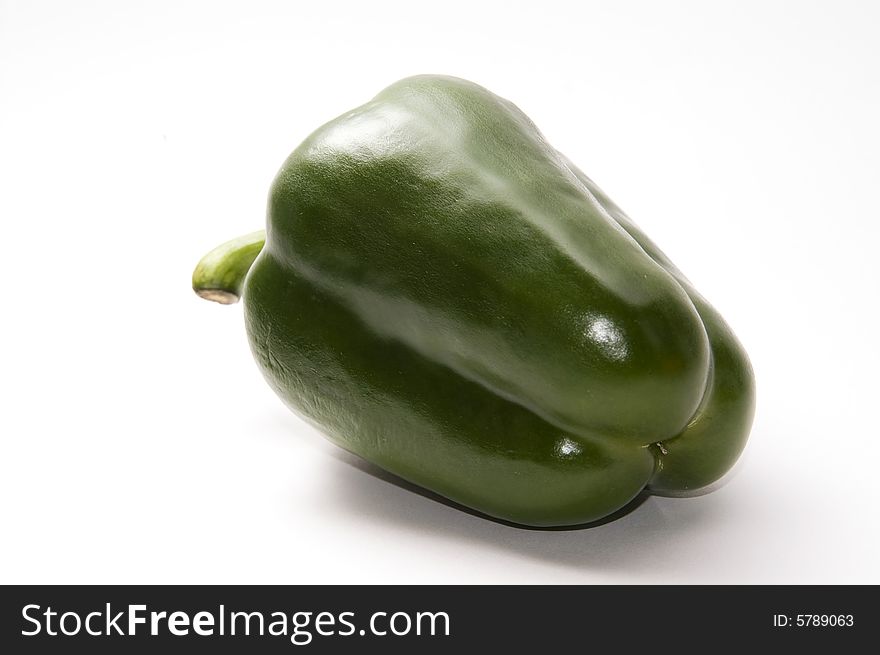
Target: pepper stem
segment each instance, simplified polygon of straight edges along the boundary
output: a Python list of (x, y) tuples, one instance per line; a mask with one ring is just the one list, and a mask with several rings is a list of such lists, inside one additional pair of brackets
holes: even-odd
[(205, 299), (224, 304), (235, 304), (241, 296), (244, 281), (251, 266), (264, 245), (266, 236), (265, 230), (260, 230), (224, 243), (211, 251), (200, 260), (192, 274), (192, 287), (196, 294)]

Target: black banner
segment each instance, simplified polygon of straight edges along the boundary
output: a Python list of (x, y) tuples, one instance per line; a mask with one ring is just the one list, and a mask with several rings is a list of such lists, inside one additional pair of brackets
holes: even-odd
[(253, 653), (312, 652), (449, 652), (454, 648), (488, 645), (520, 652), (575, 646), (589, 652), (601, 644), (618, 649), (640, 647), (687, 652), (723, 646), (775, 646), (850, 647), (875, 641), (880, 636), (876, 587), (856, 586), (765, 587), (741, 586), (506, 586), (490, 587), (452, 586), (427, 587), (385, 586), (184, 586), (23, 586), (2, 588), (0, 649), (8, 653), (88, 652), (93, 653), (145, 652), (180, 653), (228, 651)]

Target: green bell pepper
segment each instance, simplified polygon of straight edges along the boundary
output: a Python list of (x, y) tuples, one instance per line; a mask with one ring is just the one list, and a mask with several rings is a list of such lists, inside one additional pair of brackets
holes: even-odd
[(733, 464), (746, 444), (754, 409), (753, 376), (747, 356), (724, 321), (668, 259), (588, 177), (546, 142), (533, 123), (513, 104), (472, 83), (451, 77), (417, 76), (396, 83), (365, 104), (320, 127), (289, 156), (271, 186), (266, 230), (225, 244), (206, 256), (194, 272), (193, 287), (201, 296), (227, 303), (243, 295), (247, 334), (254, 355), (270, 385), (295, 411), (321, 428), (338, 445), (407, 480), (493, 517), (531, 526), (566, 526), (598, 520), (623, 507), (643, 490), (672, 493), (700, 488), (720, 478)]

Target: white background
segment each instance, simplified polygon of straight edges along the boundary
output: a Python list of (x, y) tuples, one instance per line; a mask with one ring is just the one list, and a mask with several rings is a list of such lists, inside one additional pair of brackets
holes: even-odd
[[(880, 14), (871, 2), (371, 2), (37, 2), (0, 0), (0, 267), (4, 292), (0, 339), (0, 525), (0, 582), (181, 583), (429, 582), (452, 583), (880, 583), (877, 258), (880, 210)], [(748, 451), (722, 488), (695, 499), (652, 498), (618, 521), (575, 531), (525, 531), (469, 515), (373, 476), (289, 412), (266, 386), (248, 350), (240, 308), (199, 301), (190, 289), (190, 272), (202, 253), (227, 239), (263, 226), (267, 186), (286, 155), (316, 126), (363, 102), (396, 79), (416, 73), (446, 73), (471, 79), (514, 101), (661, 246), (730, 322), (752, 357), (758, 384), (758, 411)]]

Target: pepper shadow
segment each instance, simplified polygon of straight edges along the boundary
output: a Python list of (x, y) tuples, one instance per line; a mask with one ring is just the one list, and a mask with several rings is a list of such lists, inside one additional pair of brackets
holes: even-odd
[(687, 567), (689, 559), (683, 556), (695, 534), (711, 530), (724, 519), (714, 502), (706, 498), (685, 499), (653, 496), (645, 491), (620, 510), (596, 522), (564, 528), (536, 528), (521, 526), (489, 517), (408, 482), (346, 451), (338, 450), (328, 462), (333, 464), (327, 483), (332, 489), (325, 497), (333, 503), (337, 512), (348, 512), (420, 533), (433, 533), (464, 542), (478, 542), (532, 559), (581, 570), (617, 570), (641, 574), (650, 573), (659, 580), (669, 580), (678, 561)]

